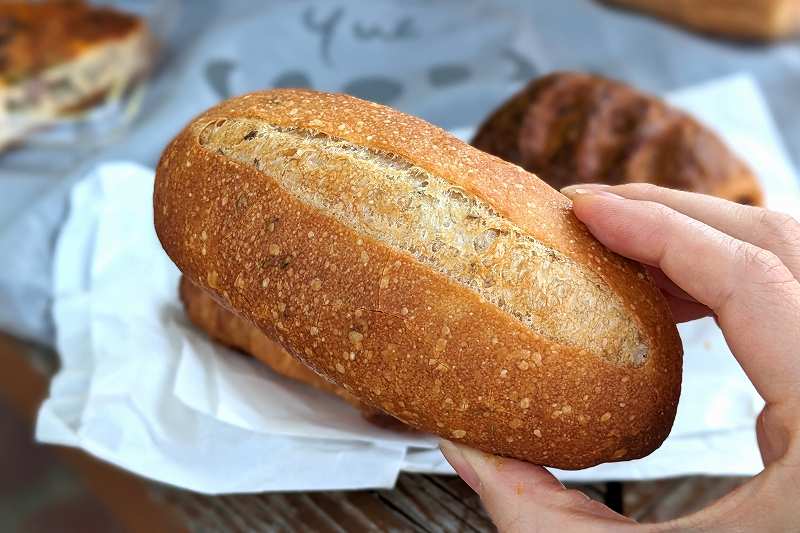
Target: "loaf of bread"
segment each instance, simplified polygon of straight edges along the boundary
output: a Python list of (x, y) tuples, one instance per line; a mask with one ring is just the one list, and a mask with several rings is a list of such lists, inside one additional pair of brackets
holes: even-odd
[(157, 167), (154, 197), (155, 228), (164, 249), (186, 276), (279, 343), (294, 356), (359, 399), (414, 427), (497, 454), (568, 469), (645, 456), (658, 447), (671, 429), (680, 390), (682, 351), (678, 334), (663, 296), (642, 267), (605, 249), (572, 214), (569, 200), (523, 169), (475, 149), (420, 119), (345, 95), (285, 89), (244, 95), (224, 102), (197, 117), (168, 145)]
[(122, 91), (133, 79), (142, 75), (149, 66), (152, 41), (142, 18), (105, 7), (89, 5), (82, 2), (47, 2), (9, 1), (0, 3), (0, 149), (24, 137), (33, 130), (53, 123), (61, 117), (98, 104), (114, 93)]
[(639, 10), (701, 32), (744, 40), (773, 40), (792, 36), (800, 33), (800, 0), (616, 0), (602, 0), (609, 4)]
[(521, 166), (539, 176), (555, 188), (581, 183), (596, 182), (611, 184), (645, 182), (667, 187), (714, 195), (744, 204), (761, 205), (763, 197), (757, 178), (743, 162), (733, 154), (715, 134), (685, 113), (669, 106), (658, 98), (641, 93), (625, 84), (589, 74), (561, 71), (533, 81), (494, 112), (479, 129), (472, 142), (473, 146)]
[(321, 390), (337, 395), (361, 411), (365, 419), (381, 427), (400, 429), (403, 424), (380, 410), (365, 405), (347, 391), (317, 374), (307, 366), (287, 353), (279, 344), (271, 340), (259, 329), (219, 304), (208, 292), (197, 286), (183, 275), (179, 283), (179, 295), (189, 319), (213, 339), (225, 345), (252, 356), (268, 366), (275, 372), (287, 378), (301, 382)]

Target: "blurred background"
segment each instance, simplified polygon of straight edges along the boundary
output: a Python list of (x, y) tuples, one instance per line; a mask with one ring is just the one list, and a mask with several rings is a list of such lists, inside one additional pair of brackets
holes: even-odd
[[(70, 188), (99, 163), (126, 159), (153, 168), (167, 142), (195, 115), (229, 96), (272, 87), (300, 87), (347, 93), (416, 115), (468, 139), (492, 111), (533, 80), (556, 71), (578, 71), (617, 80), (654, 97), (738, 74), (754, 82), (776, 127), (779, 148), (795, 169), (800, 161), (800, 48), (794, 32), (800, 27), (800, 0), (712, 0), (692, 3), (572, 0), (352, 0), (268, 1), (154, 0), (94, 2), (20, 2), (0, 0), (0, 275), (0, 359), (4, 364), (0, 385), (0, 531), (121, 531), (154, 527), (194, 530), (292, 530), (305, 523), (305, 530), (490, 530), (474, 496), (454, 479), (402, 475), (397, 490), (323, 495), (208, 497), (144, 482), (75, 450), (34, 444), (33, 431), (38, 407), (60, 362), (53, 351), (56, 328), (52, 316), (55, 241), (66, 215)], [(582, 488), (640, 520), (663, 520), (700, 508), (743, 482), (739, 477), (696, 476), (621, 483), (596, 482)]]

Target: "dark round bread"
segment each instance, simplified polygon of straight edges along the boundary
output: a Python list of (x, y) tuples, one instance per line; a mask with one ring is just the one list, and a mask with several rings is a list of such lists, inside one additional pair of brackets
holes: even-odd
[(644, 94), (625, 84), (590, 74), (561, 72), (535, 80), (495, 111), (479, 129), (472, 142), (475, 147), (523, 167), (556, 188), (581, 183), (593, 182), (611, 184), (644, 182), (677, 189), (708, 194), (750, 205), (761, 205), (763, 197), (758, 181), (747, 165), (734, 155), (714, 133), (687, 114), (669, 106), (657, 97)]

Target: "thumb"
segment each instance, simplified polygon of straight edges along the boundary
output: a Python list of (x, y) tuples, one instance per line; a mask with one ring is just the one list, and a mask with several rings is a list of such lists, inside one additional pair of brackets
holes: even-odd
[(467, 484), (478, 493), (484, 506), (500, 532), (571, 531), (617, 531), (626, 526), (634, 526), (635, 522), (613, 511), (604, 505), (589, 498), (580, 491), (567, 489), (550, 473), (543, 467), (524, 462), (483, 453), (442, 439), (439, 446), (446, 459)]

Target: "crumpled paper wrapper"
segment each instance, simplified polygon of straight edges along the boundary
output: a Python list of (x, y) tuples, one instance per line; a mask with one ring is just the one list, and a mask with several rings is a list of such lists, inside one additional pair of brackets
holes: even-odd
[[(435, 436), (386, 430), (367, 424), (353, 408), (337, 398), (280, 377), (253, 360), (215, 344), (188, 323), (176, 294), (179, 272), (160, 248), (152, 225), (153, 170), (131, 163), (119, 162), (100, 165), (71, 190), (70, 213), (58, 239), (54, 269), (56, 341), (63, 365), (39, 414), (37, 440), (79, 447), (109, 462), (149, 478), (204, 493), (353, 489), (393, 486), (399, 471), (452, 473), (437, 448)], [(679, 326), (685, 349), (683, 391), (673, 432), (661, 448), (642, 460), (607, 464), (580, 471), (553, 471), (561, 480), (580, 481), (648, 479), (692, 474), (753, 475), (762, 469), (754, 432), (755, 419), (763, 403), (727, 348), (713, 320), (705, 319)], [(750, 77), (737, 76), (672, 94), (670, 100), (717, 130), (758, 171), (772, 208), (799, 213), (800, 190), (761, 95)]]

